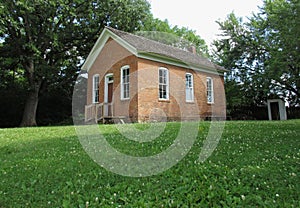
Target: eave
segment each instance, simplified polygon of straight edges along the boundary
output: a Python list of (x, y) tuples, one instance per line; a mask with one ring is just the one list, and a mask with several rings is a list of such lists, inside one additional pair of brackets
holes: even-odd
[(81, 70), (85, 70), (88, 72), (105, 45), (109, 39), (110, 38), (111, 38), (119, 44), (126, 49), (131, 53), (135, 55), (137, 55), (137, 51), (136, 48), (135, 48), (118, 36), (106, 28), (105, 28), (98, 39), (97, 40), (97, 41), (93, 47), (87, 58), (85, 62), (81, 68)]
[(158, 54), (154, 53), (145, 52), (140, 50), (136, 56), (139, 58), (141, 58), (153, 61), (171, 65), (183, 68), (190, 69), (200, 72), (208, 73), (218, 75), (224, 76), (224, 72), (228, 71), (224, 69), (224, 71), (217, 70), (216, 68), (206, 66), (202, 66), (184, 62), (181, 60), (173, 58)]

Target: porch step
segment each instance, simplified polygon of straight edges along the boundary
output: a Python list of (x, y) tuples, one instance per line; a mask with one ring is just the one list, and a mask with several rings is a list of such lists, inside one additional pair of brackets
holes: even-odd
[(126, 119), (126, 116), (107, 116), (103, 117), (102, 116), (99, 120), (98, 118), (98, 122), (102, 122), (104, 124), (125, 124), (126, 122), (125, 123)]

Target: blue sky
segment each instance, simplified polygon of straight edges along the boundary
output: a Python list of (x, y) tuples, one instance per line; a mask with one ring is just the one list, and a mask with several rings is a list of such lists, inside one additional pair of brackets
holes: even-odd
[(256, 13), (259, 11), (258, 6), (263, 6), (263, 0), (210, 0), (206, 1), (196, 0), (186, 0), (182, 1), (174, 0), (148, 0), (151, 4), (153, 16), (162, 20), (167, 19), (172, 26), (176, 25), (188, 27), (190, 29), (196, 30), (197, 34), (201, 36), (209, 46), (213, 39), (214, 40), (217, 39), (217, 34), (219, 34), (217, 22), (216, 24), (215, 21), (220, 20), (224, 20), (229, 13), (234, 12), (237, 16), (242, 17), (245, 21), (247, 16), (251, 16), (252, 12)]

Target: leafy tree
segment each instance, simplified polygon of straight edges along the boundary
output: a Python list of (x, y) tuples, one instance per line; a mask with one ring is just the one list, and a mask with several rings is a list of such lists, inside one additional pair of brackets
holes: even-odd
[(137, 32), (138, 35), (141, 35), (154, 40), (170, 45), (181, 48), (186, 50), (193, 46), (196, 48), (196, 52), (201, 55), (208, 57), (208, 48), (204, 40), (198, 35), (196, 35), (196, 31), (189, 29), (185, 27), (174, 26), (172, 27), (167, 20), (161, 20), (153, 17), (153, 15), (149, 15), (148, 19), (145, 22), (140, 32)]
[(150, 8), (149, 3), (145, 0), (96, 0), (92, 1), (78, 0), (2, 0), (0, 4), (0, 58), (2, 62), (1, 68), (4, 72), (0, 74), (4, 79), (17, 75), (25, 80), (27, 84), (27, 98), (23, 115), (21, 126), (31, 126), (36, 125), (36, 115), (39, 98), (49, 86), (62, 86), (61, 90), (71, 89), (80, 65), (88, 53), (104, 26), (109, 25), (127, 31), (133, 31), (141, 27), (143, 20), (150, 14)]
[[(300, 100), (299, 93), (300, 78), (299, 74), (300, 62), (299, 56), (300, 34), (299, 19), (300, 21), (300, 6), (299, 1), (275, 0), (271, 1), (267, 0), (261, 9), (260, 13), (252, 16), (247, 22), (243, 22), (241, 18), (237, 18), (233, 13), (229, 15), (225, 21), (218, 23), (222, 32), (220, 40), (213, 41), (216, 48), (214, 52), (215, 60), (226, 68), (231, 69), (231, 73), (227, 77), (227, 82), (234, 80), (244, 95), (237, 104), (243, 105), (244, 103), (258, 105), (264, 103), (267, 98), (275, 96), (280, 97), (288, 101), (292, 105), (298, 105)], [(232, 93), (226, 96), (231, 97)]]
[[(286, 98), (289, 103), (293, 105), (300, 105), (300, 56), (299, 58), (300, 50), (300, 4), (299, 0), (277, 0), (271, 1), (269, 0), (265, 2), (262, 14), (252, 19), (254, 25), (260, 33), (260, 35), (264, 35), (266, 43), (265, 48), (268, 53), (268, 58), (265, 63), (267, 75), (272, 78), (271, 82), (272, 90), (277, 93), (282, 97)], [(263, 19), (264, 15), (267, 18)]]
[(190, 29), (186, 27), (182, 27), (174, 26), (172, 29), (176, 35), (180, 37), (182, 39), (188, 41), (183, 46), (187, 48), (192, 46), (196, 47), (196, 51), (197, 53), (206, 57), (210, 57), (209, 56), (208, 48), (204, 39), (203, 39), (198, 35), (196, 35), (196, 31)]
[(234, 13), (230, 13), (224, 22), (218, 22), (223, 33), (221, 35), (221, 39), (213, 43), (216, 49), (213, 53), (216, 62), (228, 69), (232, 69), (225, 78), (228, 109), (240, 106), (245, 106), (259, 105), (266, 100), (268, 89), (269, 91), (268, 82), (264, 78), (264, 64), (265, 54), (261, 52), (260, 46), (261, 38), (254, 37), (254, 33), (252, 29), (248, 27), (247, 23), (243, 23), (242, 18), (235, 17)]

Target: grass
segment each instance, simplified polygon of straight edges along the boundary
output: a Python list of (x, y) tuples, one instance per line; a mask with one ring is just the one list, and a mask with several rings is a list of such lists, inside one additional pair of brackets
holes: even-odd
[[(0, 129), (0, 207), (300, 207), (300, 120), (279, 121), (237, 121), (227, 122), (221, 139), (216, 150), (204, 163), (197, 163), (203, 140), (206, 136), (209, 128), (209, 122), (200, 122), (198, 138), (187, 156), (176, 165), (161, 174), (149, 177), (134, 178), (117, 175), (102, 168), (90, 159), (83, 149), (77, 137), (73, 126), (59, 127)], [(156, 140), (144, 144), (124, 139), (114, 126), (103, 126), (99, 127), (108, 138), (107, 139), (114, 147), (126, 154), (145, 156), (152, 155), (164, 150), (171, 144), (174, 138), (167, 135), (175, 135), (181, 125), (178, 123), (168, 123), (165, 132)], [(148, 125), (137, 125), (138, 130), (148, 129)]]

